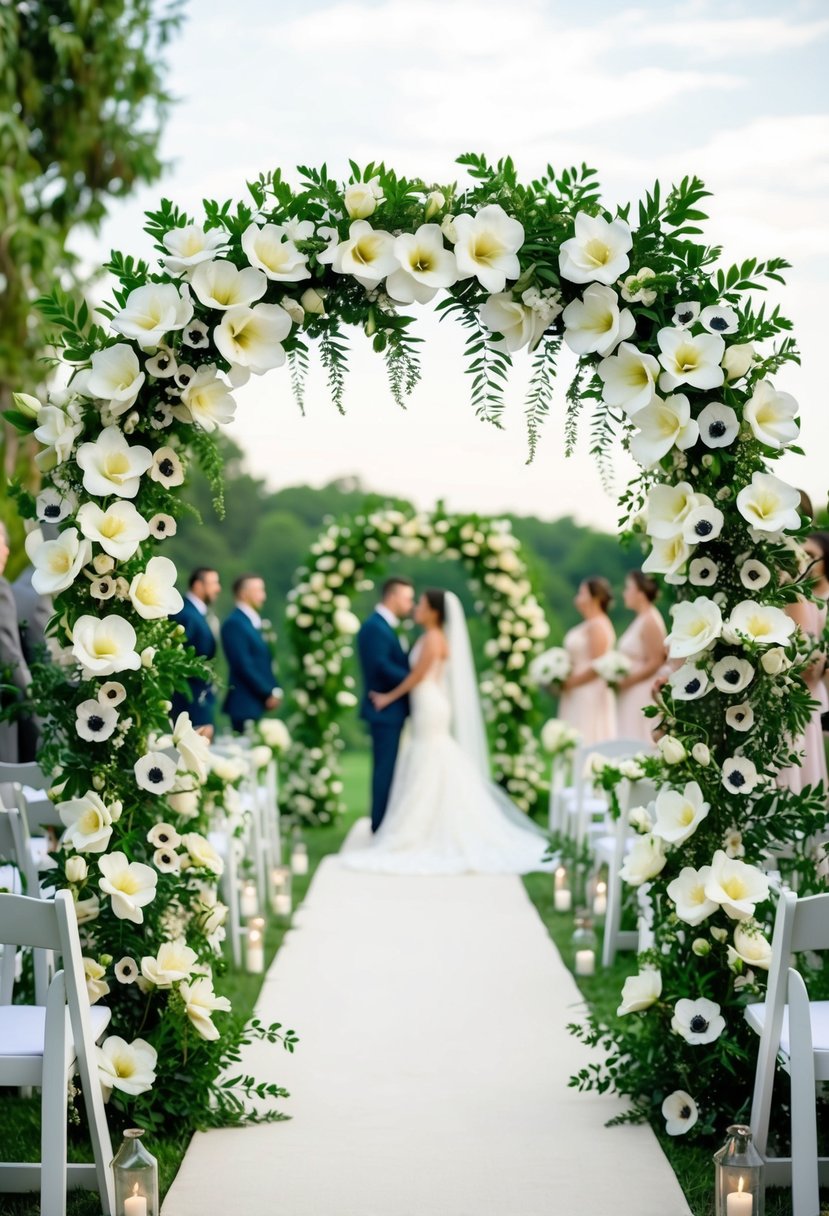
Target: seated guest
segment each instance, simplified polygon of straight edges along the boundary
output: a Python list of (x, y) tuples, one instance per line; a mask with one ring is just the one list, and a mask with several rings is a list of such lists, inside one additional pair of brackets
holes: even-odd
[[(209, 661), (214, 658), (217, 645), (210, 608), (222, 591), (218, 571), (209, 567), (197, 567), (191, 574), (182, 610), (171, 618), (184, 627), (188, 643), (199, 657)], [(176, 692), (172, 699), (172, 712), (173, 721), (182, 712), (187, 712), (194, 726), (208, 738), (212, 738), (214, 731), (215, 693), (212, 681), (194, 678), (189, 681), (189, 693)]]
[(221, 629), (222, 642), (229, 669), (229, 688), (223, 706), (236, 732), (243, 733), (247, 722), (258, 722), (268, 710), (278, 709), (283, 696), (274, 671), (271, 649), (262, 635), (262, 619), (259, 613), (267, 598), (264, 580), (256, 574), (245, 574), (236, 579), (233, 585), (236, 606), (223, 623)]
[(634, 620), (620, 637), (618, 649), (631, 663), (630, 672), (617, 684), (617, 728), (619, 739), (640, 740), (645, 744), (651, 744), (654, 719), (645, 716), (643, 710), (654, 702), (652, 691), (653, 679), (666, 661), (666, 628), (662, 617), (655, 605), (659, 592), (658, 584), (652, 577), (637, 570), (629, 573), (626, 578), (623, 597), (625, 606), (636, 614)]
[[(18, 616), (12, 587), (2, 575), (10, 553), (7, 528), (0, 520), (0, 683), (7, 686), (0, 693), (0, 705), (7, 710), (15, 701), (25, 698), (31, 682), (30, 672), (21, 646)], [(19, 763), (18, 721), (0, 721), (0, 761), (7, 763)]]

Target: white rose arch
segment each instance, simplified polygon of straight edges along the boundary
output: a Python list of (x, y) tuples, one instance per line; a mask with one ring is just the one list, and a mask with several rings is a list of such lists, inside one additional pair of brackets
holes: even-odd
[[(812, 644), (790, 628), (782, 606), (807, 590), (797, 540), (803, 526), (797, 492), (768, 470), (798, 438), (797, 403), (775, 385), (776, 374), (798, 355), (784, 315), (762, 302), (765, 286), (781, 282), (782, 260), (726, 266), (701, 235), (703, 185), (689, 177), (664, 195), (657, 184), (637, 207), (604, 208), (594, 173), (585, 166), (522, 183), (509, 159), (494, 166), (471, 154), (460, 159), (472, 183), (464, 187), (404, 179), (382, 165), (356, 166), (346, 187), (320, 169), (300, 168), (294, 186), (275, 173), (258, 179), (241, 204), (207, 202), (202, 216), (189, 217), (168, 201), (146, 219), (157, 253), (151, 265), (116, 253), (107, 267), (118, 282), (113, 301), (94, 317), (58, 292), (40, 303), (53, 324), (66, 383), (42, 401), (20, 394), (12, 420), (41, 441), (42, 493), (18, 496), (23, 514), (59, 526), (58, 542), (30, 543), (37, 589), (55, 595), (54, 664), (40, 671), (36, 698), (48, 721), (43, 751), (69, 831), (52, 876), (76, 898), (89, 956), (113, 1009), (111, 1033), (155, 1061), (138, 1093), (116, 1092), (123, 1106), (173, 1121), (181, 1115), (183, 1092), (207, 1093), (233, 1036), (205, 969), (215, 965), (215, 863), (203, 845), (205, 805), (220, 794), (185, 720), (169, 740), (168, 698), (195, 667), (167, 618), (180, 602), (169, 563), (157, 554), (182, 509), (181, 489), (195, 460), (221, 485), (213, 434), (234, 416), (233, 388), (286, 362), (299, 400), (312, 347), (318, 348), (336, 406), (343, 406), (348, 330), (362, 329), (386, 363), (393, 396), (401, 401), (418, 380), (416, 309), (430, 302), (464, 328), (473, 407), (497, 424), (513, 356), (531, 361), (527, 414), (531, 451), (552, 400), (557, 351), (563, 341), (579, 358), (568, 394), (567, 442), (587, 409), (597, 455), (622, 442), (641, 465), (641, 477), (622, 497), (623, 513), (647, 547), (645, 568), (681, 585), (668, 645), (678, 667), (664, 694), (665, 727), (673, 738), (659, 772), (664, 791), (629, 880), (652, 882), (659, 984), (609, 1026), (591, 1029), (615, 1047), (610, 1080), (649, 1115), (690, 1087), (698, 1115), (680, 1128), (693, 1137), (719, 1127), (748, 1095), (750, 1061), (741, 1005), (764, 984), (762, 948), (773, 907), (757, 870), (777, 842), (808, 838), (823, 814), (822, 790), (795, 797), (774, 787), (812, 708), (802, 679)], [(703, 997), (717, 1005), (716, 1034), (702, 1044), (683, 1034), (678, 1004)], [(672, 830), (671, 789), (694, 807), (687, 833)]]

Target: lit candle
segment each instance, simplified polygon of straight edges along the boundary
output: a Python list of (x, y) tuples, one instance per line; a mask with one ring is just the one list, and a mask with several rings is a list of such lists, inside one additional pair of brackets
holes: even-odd
[(132, 1196), (127, 1198), (124, 1202), (124, 1216), (147, 1216), (148, 1210), (146, 1197), (138, 1193), (138, 1183), (135, 1183)]
[(264, 945), (261, 931), (255, 927), (248, 930), (246, 958), (248, 974), (260, 974), (264, 972)]
[(291, 898), (290, 894), (282, 892), (276, 894), (274, 898), (274, 911), (277, 916), (289, 916), (291, 912)]
[(565, 867), (559, 866), (555, 872), (555, 887), (558, 891), (566, 886), (567, 873)]
[(556, 911), (561, 912), (570, 912), (572, 905), (572, 893), (569, 888), (560, 888), (555, 890), (554, 895), (554, 906)]
[(598, 882), (592, 906), (594, 916), (602, 916), (606, 914), (607, 908), (607, 887), (605, 882)]
[(753, 1206), (753, 1199), (752, 1195), (744, 1192), (744, 1179), (739, 1177), (738, 1191), (726, 1195), (726, 1216), (752, 1216)]
[(591, 976), (595, 974), (595, 952), (591, 949), (581, 949), (576, 951), (575, 958), (575, 974), (581, 976)]
[(243, 884), (240, 901), (240, 911), (243, 918), (248, 919), (257, 915), (258, 911), (258, 901), (256, 885), (253, 881), (247, 881)]
[(304, 842), (296, 842), (293, 846), (291, 856), (291, 867), (294, 874), (300, 876), (308, 874), (309, 865), (307, 848)]

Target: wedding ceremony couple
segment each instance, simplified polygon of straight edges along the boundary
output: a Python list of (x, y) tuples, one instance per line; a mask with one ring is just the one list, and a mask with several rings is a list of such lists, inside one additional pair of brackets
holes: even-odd
[[(455, 594), (438, 588), (425, 589), (416, 602), (412, 580), (398, 576), (385, 581), (380, 602), (362, 626), (357, 641), (365, 689), (360, 712), (372, 737), (371, 844), (345, 852), (342, 861), (351, 868), (398, 874), (522, 873), (545, 868), (546, 837), (491, 780), (485, 727), (475, 666), (463, 607)], [(410, 614), (422, 631), (408, 656), (396, 630)]]

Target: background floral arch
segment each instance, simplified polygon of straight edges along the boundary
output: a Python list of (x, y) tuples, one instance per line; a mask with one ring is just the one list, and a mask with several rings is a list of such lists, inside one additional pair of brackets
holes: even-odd
[(298, 675), (290, 726), (294, 745), (286, 760), (282, 789), (286, 806), (297, 819), (311, 823), (328, 823), (343, 809), (338, 759), (342, 744), (338, 720), (357, 705), (354, 677), (345, 672), (359, 622), (350, 610), (353, 594), (370, 588), (389, 557), (428, 554), (461, 563), (469, 578), (478, 611), (489, 629), (485, 652), (491, 666), (481, 674), (481, 689), (489, 731), (494, 775), (522, 810), (532, 811), (546, 776), (538, 740), (539, 713), (537, 694), (527, 678), (529, 664), (548, 635), (549, 626), (509, 521), (466, 514), (407, 512), (386, 507), (327, 525), (312, 548), (305, 568), (299, 571), (287, 613)]

